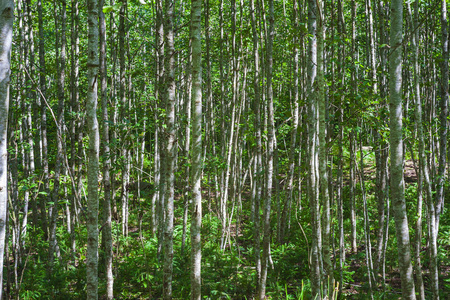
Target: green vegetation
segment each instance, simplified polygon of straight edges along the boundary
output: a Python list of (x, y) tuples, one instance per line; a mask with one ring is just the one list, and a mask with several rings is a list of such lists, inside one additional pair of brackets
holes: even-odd
[(296, 299), (415, 299), (447, 299), (450, 294), (450, 214), (446, 203), (450, 190), (448, 174), (448, 1), (305, 0), (191, 1), (156, 0), (78, 1), (0, 0), (0, 151), (0, 243), (2, 299)]

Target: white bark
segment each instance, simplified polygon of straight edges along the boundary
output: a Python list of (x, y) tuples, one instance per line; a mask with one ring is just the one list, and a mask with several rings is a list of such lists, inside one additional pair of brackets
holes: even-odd
[[(5, 239), (7, 215), (8, 190), (7, 183), (7, 166), (8, 162), (7, 149), (7, 134), (8, 122), (9, 100), (10, 75), (11, 53), (14, 15), (14, 0), (0, 1), (0, 121), (0, 207), (0, 285), (3, 282), (3, 266), (5, 247)], [(3, 288), (0, 286), (0, 299), (2, 299), (2, 294)]]
[(262, 171), (262, 149), (261, 126), (260, 95), (260, 76), (259, 53), (259, 42), (256, 24), (255, 9), (254, 0), (250, 0), (250, 9), (253, 43), (254, 64), (255, 64), (254, 84), (255, 130), (256, 145), (255, 148), (255, 166), (254, 170), (255, 174), (255, 187), (254, 208), (253, 212), (254, 230), (255, 263), (256, 267), (257, 279), (259, 281), (261, 270), (260, 247), (260, 206), (263, 180), (261, 175)]
[(319, 154), (318, 127), (319, 116), (317, 83), (318, 63), (318, 38), (317, 19), (318, 9), (316, 0), (308, 0), (308, 32), (310, 36), (309, 40), (308, 49), (309, 62), (307, 71), (308, 75), (307, 84), (307, 94), (309, 107), (308, 118), (309, 157), (309, 172), (308, 195), (310, 206), (310, 210), (312, 230), (312, 241), (310, 258), (311, 264), (311, 285), (313, 298), (320, 300), (322, 297), (322, 287), (321, 283), (322, 277), (322, 268), (321, 251), (322, 237), (320, 216), (319, 193)]
[(99, 59), (100, 91), (102, 111), (102, 123), (103, 127), (102, 136), (103, 143), (102, 145), (103, 155), (105, 156), (105, 160), (103, 164), (103, 176), (104, 194), (103, 207), (104, 223), (103, 234), (105, 256), (106, 278), (106, 294), (108, 300), (113, 299), (113, 284), (114, 280), (113, 275), (113, 254), (112, 235), (111, 228), (112, 224), (111, 209), (111, 178), (110, 174), (111, 162), (111, 158), (109, 132), (109, 124), (107, 90), (107, 79), (106, 56), (106, 24), (105, 15), (102, 9), (104, 5), (104, 0), (101, 0), (99, 4), (99, 36), (100, 48)]
[(201, 179), (203, 158), (202, 157), (202, 68), (201, 29), (201, 16), (202, 0), (193, 0), (191, 4), (192, 5), (191, 14), (191, 31), (192, 53), (192, 108), (193, 106), (192, 133), (192, 172), (191, 176), (192, 188), (192, 209), (191, 232), (191, 300), (201, 300), (201, 235), (202, 213)]
[(391, 5), (391, 30), (390, 43), (391, 53), (389, 58), (390, 74), (390, 135), (391, 157), (391, 192), (395, 222), (397, 241), (399, 264), (402, 286), (402, 295), (403, 299), (415, 299), (415, 291), (413, 273), (411, 261), (409, 232), (404, 191), (403, 164), (402, 118), (403, 118), (402, 107), (402, 64), (403, 4), (403, 0), (392, 0)]

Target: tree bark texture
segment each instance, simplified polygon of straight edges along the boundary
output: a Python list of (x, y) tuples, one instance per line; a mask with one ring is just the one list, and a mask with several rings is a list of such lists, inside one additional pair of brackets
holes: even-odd
[(192, 54), (192, 105), (193, 109), (192, 122), (192, 136), (193, 140), (192, 147), (192, 177), (191, 181), (193, 186), (192, 191), (192, 207), (191, 230), (191, 300), (201, 300), (201, 235), (202, 213), (202, 200), (201, 189), (202, 167), (203, 162), (202, 151), (202, 69), (201, 28), (201, 18), (202, 0), (192, 0), (191, 17), (191, 32)]
[(104, 189), (103, 212), (103, 234), (105, 256), (106, 278), (107, 283), (106, 294), (108, 300), (113, 300), (113, 285), (114, 281), (113, 272), (113, 250), (111, 226), (112, 226), (111, 205), (111, 174), (110, 176), (111, 162), (110, 142), (109, 133), (109, 117), (108, 112), (107, 77), (106, 42), (106, 21), (104, 11), (103, 13), (104, 0), (100, 0), (98, 12), (99, 14), (99, 41), (100, 45), (99, 52), (99, 61), (100, 93), (102, 112), (102, 149), (104, 158), (103, 167), (103, 183)]
[(404, 160), (403, 155), (402, 126), (402, 64), (403, 4), (403, 0), (391, 0), (391, 30), (390, 37), (391, 53), (389, 58), (390, 74), (390, 135), (391, 157), (391, 193), (395, 223), (397, 241), (399, 264), (402, 286), (402, 299), (415, 299), (415, 290), (410, 250), (410, 242), (404, 190), (403, 167)]
[(173, 249), (174, 193), (176, 153), (177, 147), (176, 139), (175, 116), (176, 105), (175, 74), (174, 26), (174, 4), (173, 0), (164, 0), (165, 15), (164, 22), (165, 66), (165, 80), (164, 84), (165, 90), (166, 113), (165, 120), (166, 127), (163, 133), (166, 140), (165, 157), (166, 181), (164, 195), (165, 193), (165, 219), (163, 247), (164, 249), (163, 278), (163, 299), (168, 300), (172, 299), (172, 288), (173, 258), (174, 254)]
[(261, 261), (261, 274), (260, 281), (258, 286), (259, 290), (259, 299), (264, 300), (266, 297), (266, 286), (270, 252), (271, 230), (270, 217), (273, 185), (272, 187), (274, 171), (274, 148), (275, 144), (274, 125), (274, 107), (272, 74), (273, 70), (273, 45), (275, 32), (274, 23), (274, 0), (269, 0), (269, 25), (266, 50), (266, 64), (267, 94), (268, 132), (267, 151), (266, 194), (264, 198), (263, 229), (263, 253)]
[(0, 299), (2, 299), (3, 289), (3, 265), (5, 249), (5, 237), (7, 221), (8, 185), (7, 180), (8, 166), (7, 140), (9, 105), (9, 96), (11, 65), (11, 53), (13, 32), (14, 10), (14, 0), (0, 1)]
[(99, 43), (98, 0), (88, 0), (87, 6), (88, 10), (88, 24), (89, 28), (88, 37), (88, 79), (86, 108), (87, 124), (87, 129), (89, 138), (88, 159), (88, 193), (87, 226), (88, 236), (87, 245), (87, 299), (98, 299), (98, 238), (99, 234), (98, 229), (98, 183), (99, 161), (99, 128), (97, 118), (97, 100), (98, 74), (99, 62), (98, 47)]
[(318, 134), (319, 130), (319, 95), (317, 90), (318, 80), (318, 40), (317, 36), (318, 34), (317, 21), (319, 14), (316, 0), (308, 0), (308, 32), (310, 36), (308, 47), (308, 54), (309, 58), (307, 72), (307, 94), (309, 107), (308, 114), (309, 161), (309, 169), (308, 196), (310, 205), (310, 209), (312, 233), (311, 258), (311, 280), (312, 296), (318, 300), (322, 299), (322, 260), (321, 256), (322, 244), (322, 237), (320, 213), (319, 190), (320, 181), (319, 178), (319, 138)]
[[(417, 215), (416, 226), (415, 249), (414, 253), (415, 261), (414, 269), (415, 267), (416, 280), (417, 298), (421, 300), (425, 300), (425, 291), (422, 273), (421, 258), (420, 256), (422, 244), (422, 213), (424, 189), (424, 175), (426, 163), (426, 158), (424, 148), (424, 143), (422, 117), (422, 101), (420, 91), (420, 80), (419, 49), (418, 45), (419, 39), (419, 34), (417, 29), (412, 36), (413, 65), (414, 73), (413, 83), (415, 106), (416, 129), (419, 145), (419, 168), (417, 194)], [(413, 26), (412, 28), (416, 28), (419, 23), (419, 0), (414, 1), (414, 15), (410, 11)], [(411, 10), (410, 6), (408, 3), (409, 11)]]

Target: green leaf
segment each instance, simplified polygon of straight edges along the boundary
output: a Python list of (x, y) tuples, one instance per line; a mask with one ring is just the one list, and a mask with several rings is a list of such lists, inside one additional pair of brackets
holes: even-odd
[(103, 9), (103, 13), (106, 13), (104, 14), (112, 12), (114, 10), (112, 6), (104, 6)]

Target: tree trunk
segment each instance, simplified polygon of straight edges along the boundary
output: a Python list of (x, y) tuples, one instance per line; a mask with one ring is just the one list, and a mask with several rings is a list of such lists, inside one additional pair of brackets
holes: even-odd
[[(355, 187), (355, 173), (354, 171), (356, 162), (355, 153), (355, 136), (354, 131), (351, 131), (349, 135), (350, 161), (349, 173), (350, 181), (350, 210), (351, 232), (351, 248), (353, 253), (357, 253), (357, 235), (356, 231), (357, 223), (356, 210)], [(356, 16), (357, 4), (355, 0), (352, 0), (352, 46), (351, 50), (352, 54), (352, 60), (356, 61), (358, 56), (356, 50)], [(358, 92), (357, 77), (357, 66), (355, 65), (352, 70), (352, 83), (353, 93), (356, 95)]]
[[(365, 248), (365, 252), (366, 265), (368, 269), (367, 277), (369, 288), (369, 295), (372, 300), (373, 298), (373, 281), (372, 283), (373, 275), (372, 250), (370, 235), (370, 223), (368, 207), (366, 194), (364, 172), (364, 155), (362, 145), (362, 137), (360, 131), (359, 136), (360, 163), (359, 176), (359, 180), (361, 187), (361, 194), (363, 202), (364, 214), (364, 230)], [(361, 129), (363, 126), (361, 123)]]
[(201, 179), (202, 171), (202, 164), (203, 160), (202, 155), (202, 64), (201, 33), (201, 16), (202, 0), (193, 0), (191, 4), (192, 5), (191, 14), (191, 31), (192, 53), (192, 105), (193, 109), (192, 130), (193, 137), (192, 154), (192, 198), (191, 239), (191, 300), (201, 300), (201, 235), (202, 213)]
[(176, 140), (175, 115), (176, 106), (175, 89), (175, 70), (174, 29), (173, 8), (174, 4), (173, 0), (164, 0), (165, 10), (164, 26), (165, 58), (165, 89), (166, 111), (165, 122), (166, 126), (164, 134), (166, 138), (165, 161), (166, 176), (165, 193), (165, 207), (164, 246), (163, 295), (163, 300), (168, 300), (172, 299), (173, 254), (173, 235), (174, 201), (175, 165), (177, 145)]
[(7, 146), (8, 119), (9, 107), (9, 95), (11, 64), (11, 53), (13, 32), (14, 10), (14, 0), (7, 0), (0, 2), (0, 121), (0, 207), (0, 291), (0, 299), (2, 299), (3, 285), (3, 265), (5, 249), (5, 238), (7, 218), (8, 189), (7, 178), (8, 159)]
[(324, 55), (323, 51), (324, 47), (325, 21), (323, 12), (324, 8), (322, 1), (317, 1), (317, 15), (319, 18), (317, 25), (317, 94), (316, 102), (318, 106), (319, 124), (318, 140), (319, 144), (319, 197), (322, 208), (322, 240), (323, 246), (322, 250), (323, 268), (322, 288), (323, 294), (323, 298), (327, 296), (332, 297), (334, 284), (334, 269), (331, 259), (332, 253), (330, 249), (331, 233), (330, 197), (328, 187), (327, 160), (328, 162), (327, 147), (327, 122), (326, 118), (327, 110), (327, 98), (325, 94), (324, 61)]
[(46, 94), (46, 80), (45, 75), (46, 71), (45, 62), (45, 46), (42, 5), (42, 0), (38, 0), (37, 7), (38, 5), (38, 12), (39, 44), (39, 66), (40, 70), (39, 80), (41, 112), (41, 125), (42, 161), (43, 190), (44, 194), (39, 197), (40, 200), (41, 220), (42, 231), (44, 232), (44, 237), (47, 238), (47, 223), (46, 200), (49, 194), (49, 173), (47, 149), (47, 118), (46, 113), (47, 109), (45, 96)]
[[(338, 124), (339, 130), (337, 135), (339, 152), (337, 166), (338, 171), (337, 178), (337, 187), (336, 191), (338, 224), (339, 240), (339, 271), (340, 275), (339, 292), (340, 296), (342, 294), (344, 279), (343, 275), (346, 255), (345, 242), (344, 217), (344, 199), (343, 194), (344, 178), (343, 173), (344, 163), (343, 159), (344, 153), (343, 154), (344, 138), (344, 110), (343, 108), (345, 100), (345, 95), (343, 92), (338, 102), (340, 108), (338, 110)], [(345, 59), (346, 51), (345, 44), (341, 44), (339, 51), (339, 67), (338, 71), (341, 75), (341, 84), (344, 92), (346, 88), (345, 85), (346, 81), (345, 68)], [(344, 9), (342, 1), (338, 0), (338, 34), (341, 39), (347, 36), (346, 32), (344, 14)]]
[(262, 172), (262, 149), (261, 126), (260, 95), (260, 89), (259, 42), (258, 34), (256, 24), (255, 9), (254, 0), (250, 0), (250, 9), (253, 43), (254, 67), (255, 71), (254, 78), (254, 103), (255, 125), (255, 133), (256, 143), (254, 151), (255, 153), (255, 170), (254, 168), (255, 176), (255, 184), (254, 213), (254, 237), (255, 257), (255, 261), (257, 276), (257, 281), (259, 285), (259, 281), (261, 272), (260, 243), (260, 207), (262, 191), (262, 186), (263, 182), (261, 174)]
[(274, 22), (274, 4), (273, 0), (269, 0), (269, 29), (267, 38), (266, 55), (266, 65), (267, 95), (268, 129), (267, 163), (266, 182), (267, 183), (264, 207), (263, 222), (263, 253), (261, 261), (261, 273), (260, 282), (258, 286), (259, 290), (258, 292), (260, 300), (264, 300), (266, 295), (265, 293), (268, 267), (269, 262), (271, 233), (270, 218), (271, 207), (272, 189), (274, 162), (275, 133), (274, 128), (274, 111), (273, 88), (272, 76), (273, 64), (273, 42), (275, 33)]
[(87, 227), (88, 237), (87, 244), (87, 260), (86, 264), (87, 270), (87, 299), (98, 299), (98, 198), (98, 183), (99, 161), (99, 130), (97, 118), (97, 80), (99, 64), (98, 47), (99, 43), (98, 0), (88, 0), (87, 6), (88, 10), (88, 24), (89, 28), (88, 41), (88, 75), (87, 73), (88, 81), (86, 108), (87, 125), (87, 129), (89, 137), (88, 172), (88, 194)]
[(121, 134), (122, 144), (122, 156), (123, 160), (122, 164), (122, 192), (121, 196), (122, 204), (122, 234), (127, 237), (128, 233), (128, 224), (129, 202), (128, 184), (130, 175), (129, 144), (128, 136), (130, 128), (129, 123), (130, 119), (129, 110), (129, 100), (127, 96), (127, 89), (126, 80), (127, 76), (126, 61), (127, 46), (126, 48), (125, 38), (127, 34), (127, 27), (126, 25), (128, 12), (127, 7), (127, 0), (123, 0), (119, 15), (119, 73), (120, 71), (119, 80), (119, 96), (121, 108), (120, 112), (120, 116), (124, 126), (124, 128)]
[[(165, 125), (161, 124), (158, 129), (158, 148), (157, 159), (155, 160), (155, 164), (159, 171), (158, 190), (158, 196), (156, 208), (155, 208), (157, 216), (156, 220), (157, 222), (158, 248), (158, 257), (161, 253), (162, 246), (164, 239), (165, 213), (165, 206), (166, 172), (166, 148), (167, 140), (166, 136)], [(167, 105), (165, 86), (165, 68), (166, 60), (164, 56), (166, 46), (164, 39), (164, 27), (163, 4), (162, 0), (156, 0), (156, 40), (158, 47), (157, 55), (158, 61), (157, 71), (158, 70), (157, 86), (159, 105), (161, 112), (165, 110)]]
[[(56, 51), (58, 60), (57, 65), (58, 72), (57, 87), (58, 106), (57, 111), (57, 147), (56, 162), (54, 172), (54, 180), (53, 189), (51, 197), (53, 203), (49, 209), (50, 226), (49, 231), (49, 270), (51, 275), (54, 261), (54, 255), (57, 251), (56, 229), (57, 225), (59, 207), (58, 207), (60, 187), (60, 178), (64, 168), (63, 163), (65, 157), (63, 145), (64, 143), (64, 115), (65, 85), (66, 46), (66, 4), (65, 0), (61, 0), (61, 12), (56, 11), (59, 2), (54, 4), (55, 13), (56, 37)], [(59, 30), (57, 20), (59, 14), (61, 18), (61, 30)], [(59, 31), (62, 35), (59, 37)]]
[(403, 166), (403, 161), (402, 118), (403, 118), (402, 107), (402, 56), (403, 0), (392, 0), (391, 5), (391, 32), (390, 37), (391, 53), (389, 58), (390, 74), (390, 135), (391, 157), (391, 192), (395, 222), (397, 241), (399, 264), (402, 286), (402, 295), (403, 299), (415, 299), (415, 291), (413, 273), (411, 262), (409, 232), (404, 191)]
[(309, 40), (308, 51), (309, 61), (308, 65), (307, 94), (309, 106), (308, 118), (309, 146), (309, 169), (308, 196), (310, 204), (311, 225), (312, 229), (311, 262), (311, 281), (312, 297), (319, 300), (322, 299), (322, 261), (321, 257), (322, 245), (322, 238), (320, 214), (319, 193), (319, 148), (318, 141), (319, 107), (318, 109), (319, 94), (316, 89), (318, 82), (318, 52), (317, 23), (318, 9), (316, 0), (308, 0), (308, 32), (310, 36)]
[(414, 17), (413, 15), (410, 4), (408, 4), (408, 10), (412, 23), (412, 30), (414, 30), (411, 41), (412, 47), (413, 64), (414, 74), (413, 85), (415, 105), (415, 120), (417, 136), (419, 143), (419, 167), (417, 193), (417, 211), (416, 230), (414, 250), (414, 256), (415, 264), (414, 266), (416, 278), (417, 298), (421, 300), (425, 300), (425, 292), (422, 271), (421, 260), (420, 256), (422, 244), (422, 215), (424, 183), (424, 177), (426, 158), (425, 159), (422, 117), (422, 105), (420, 85), (419, 48), (417, 44), (419, 40), (418, 24), (419, 12), (419, 0), (416, 0), (414, 7)]
[(100, 42), (99, 60), (100, 94), (102, 110), (102, 141), (102, 153), (104, 157), (103, 168), (103, 183), (104, 189), (103, 212), (103, 224), (102, 234), (104, 242), (106, 277), (106, 294), (108, 300), (113, 300), (113, 267), (112, 263), (113, 259), (112, 231), (111, 202), (111, 181), (110, 170), (111, 166), (109, 130), (108, 101), (107, 92), (107, 77), (106, 54), (106, 24), (105, 15), (103, 12), (104, 0), (100, 0), (98, 12), (99, 16), (99, 44)]
[[(293, 62), (294, 66), (293, 75), (293, 101), (291, 138), (291, 142), (289, 156), (289, 174), (287, 186), (287, 190), (288, 194), (285, 202), (281, 219), (278, 240), (279, 243), (283, 243), (289, 227), (290, 221), (291, 210), (293, 199), (295, 168), (295, 156), (297, 141), (299, 118), (299, 48), (298, 50), (299, 37), (295, 34), (292, 42), (294, 47), (293, 52)], [(299, 26), (298, 25), (299, 21), (298, 18), (299, 11), (298, 2), (294, 0), (293, 7), (293, 15), (292, 19), (294, 26), (294, 31), (298, 31)]]

